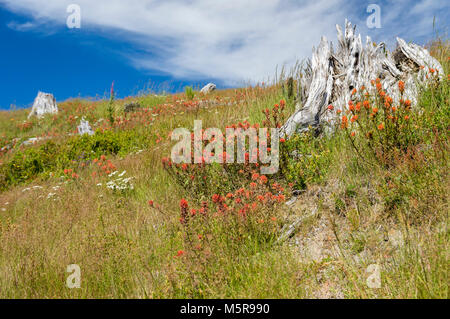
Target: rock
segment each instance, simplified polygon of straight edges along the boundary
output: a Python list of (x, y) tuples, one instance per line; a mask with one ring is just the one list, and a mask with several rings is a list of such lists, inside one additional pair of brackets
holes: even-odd
[(93, 135), (94, 133), (94, 132), (91, 127), (88, 121), (85, 120), (84, 117), (83, 117), (80, 122), (80, 125), (77, 127), (79, 135), (85, 135), (83, 134)]
[(318, 209), (316, 206), (312, 211), (305, 215), (298, 217), (295, 221), (290, 224), (288, 224), (284, 225), (280, 232), (281, 233), (277, 240), (277, 242), (282, 242), (288, 239), (293, 236), (303, 221), (308, 218), (313, 216), (317, 213)]
[(397, 248), (403, 246), (404, 244), (404, 240), (402, 232), (398, 230), (394, 229), (390, 229), (388, 232), (388, 239), (392, 246)]
[[(441, 81), (444, 74), (443, 69), (439, 62), (430, 55), (426, 49), (414, 44), (409, 44), (397, 37), (397, 49), (392, 53), (386, 50), (383, 42), (376, 46), (368, 36), (364, 47), (360, 36), (355, 34), (356, 27), (346, 20), (344, 33), (340, 26), (336, 26), (338, 34), (338, 49), (334, 51), (332, 44), (323, 36), (317, 49), (313, 48), (312, 58), (301, 71), (302, 75), (298, 80), (301, 93), (295, 112), (280, 129), (280, 136), (290, 137), (293, 133), (308, 130), (310, 126), (316, 129), (325, 127), (332, 129), (338, 118), (338, 110), (343, 112), (350, 98), (354, 88), (358, 90), (363, 86), (371, 88), (371, 80), (378, 78), (382, 79), (384, 91), (395, 100), (399, 99), (398, 80), (405, 81), (405, 91), (402, 98), (411, 100), (413, 108), (417, 103), (418, 86), (426, 85), (427, 72), (431, 69), (435, 69)], [(327, 112), (327, 107), (333, 105), (335, 112)]]
[(28, 117), (29, 118), (33, 116), (37, 116), (39, 118), (43, 116), (44, 114), (51, 113), (51, 114), (58, 113), (58, 108), (56, 102), (56, 101), (53, 95), (48, 93), (38, 92), (38, 94), (34, 101), (32, 109)]
[(204, 94), (207, 94), (215, 90), (216, 90), (216, 85), (212, 83), (209, 83), (203, 87), (200, 92)]
[(27, 146), (32, 145), (36, 143), (41, 141), (50, 139), (50, 137), (34, 137), (30, 138), (21, 143), (20, 146)]
[(13, 148), (20, 139), (21, 138), (15, 138), (11, 141), (12, 142), (4, 146), (0, 149), (1, 152), (6, 152)]

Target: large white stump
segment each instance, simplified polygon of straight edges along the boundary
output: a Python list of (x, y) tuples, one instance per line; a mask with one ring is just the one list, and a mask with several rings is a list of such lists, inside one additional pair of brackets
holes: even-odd
[(384, 91), (395, 100), (399, 95), (397, 84), (400, 79), (405, 82), (404, 98), (411, 100), (413, 108), (417, 104), (418, 87), (426, 84), (426, 77), (431, 68), (435, 70), (441, 80), (444, 72), (439, 62), (424, 48), (414, 44), (409, 44), (397, 37), (397, 49), (392, 53), (386, 50), (384, 42), (376, 46), (368, 36), (364, 47), (360, 35), (355, 34), (356, 27), (346, 20), (344, 33), (337, 24), (338, 42), (338, 49), (334, 51), (332, 45), (324, 36), (317, 49), (313, 48), (312, 58), (303, 69), (299, 82), (302, 93), (301, 99), (298, 103), (296, 112), (290, 116), (286, 122), (280, 129), (280, 135), (289, 137), (295, 132), (301, 132), (306, 130), (310, 127), (317, 128), (333, 124), (337, 116), (337, 112), (327, 112), (327, 107), (331, 104), (337, 110), (343, 111), (351, 97), (351, 93), (355, 88), (359, 90), (363, 86), (369, 88), (373, 79), (380, 78), (384, 86)]
[(35, 116), (39, 118), (46, 114), (50, 113), (51, 114), (58, 113), (58, 108), (56, 102), (56, 101), (53, 95), (48, 93), (38, 92), (38, 94), (34, 101), (32, 109), (28, 117), (29, 118), (33, 116)]
[(201, 93), (206, 94), (207, 94), (215, 90), (216, 90), (216, 85), (212, 83), (209, 83), (203, 87), (200, 91)]

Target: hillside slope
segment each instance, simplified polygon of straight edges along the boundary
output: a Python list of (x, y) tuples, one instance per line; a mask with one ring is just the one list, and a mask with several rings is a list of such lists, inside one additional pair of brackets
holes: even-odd
[[(260, 175), (259, 164), (199, 164), (175, 165), (169, 159), (172, 147), (171, 132), (178, 127), (192, 129), (195, 121), (201, 119), (203, 128), (250, 127), (278, 127), (294, 111), (295, 103), (284, 78), (273, 85), (216, 91), (208, 95), (177, 94), (165, 96), (150, 95), (113, 101), (70, 100), (59, 104), (59, 114), (27, 120), (27, 109), (0, 113), (0, 244), (0, 298), (439, 298), (448, 298), (448, 196), (450, 192), (448, 172), (449, 128), (449, 48), (447, 43), (435, 42), (429, 48), (445, 69), (445, 81), (437, 82), (429, 69), (430, 85), (420, 93), (418, 110), (409, 110), (407, 101), (391, 101), (388, 106), (375, 78), (371, 88), (357, 88), (353, 98), (355, 105), (344, 114), (335, 134), (315, 136), (311, 131), (280, 142), (280, 171), (273, 175)], [(78, 264), (81, 270), (81, 288), (67, 289), (67, 266)], [(97, 132), (92, 136), (77, 136), (76, 127), (84, 116)], [(140, 104), (136, 110), (126, 113), (123, 106), (132, 101)], [(41, 138), (34, 144), (20, 146), (22, 142), (33, 137)]]

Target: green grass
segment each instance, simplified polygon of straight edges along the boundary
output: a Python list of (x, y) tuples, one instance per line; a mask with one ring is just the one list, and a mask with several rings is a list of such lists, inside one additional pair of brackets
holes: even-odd
[[(256, 201), (258, 195), (272, 191), (277, 194), (288, 193), (292, 181), (294, 189), (301, 190), (297, 202), (290, 208), (281, 203), (260, 205), (245, 218), (239, 215), (240, 205), (227, 198), (230, 209), (223, 213), (211, 195), (232, 193), (235, 198), (240, 187), (249, 192), (254, 168), (209, 166), (200, 171), (206, 178), (205, 184), (196, 180), (192, 182), (187, 174), (174, 178), (174, 173), (163, 168), (162, 158), (170, 156), (170, 133), (177, 127), (192, 128), (194, 119), (202, 119), (203, 127), (224, 127), (244, 121), (261, 125), (267, 119), (263, 111), (272, 109), (283, 98), (286, 102), (286, 114), (291, 114), (295, 107), (290, 87), (294, 84), (283, 81), (273, 86), (216, 91), (207, 96), (210, 103), (200, 104), (197, 96), (188, 94), (157, 96), (145, 95), (114, 102), (114, 122), (107, 120), (108, 100), (92, 101), (77, 99), (59, 103), (60, 112), (23, 126), (27, 113), (25, 110), (0, 113), (1, 146), (10, 144), (13, 138), (20, 138), (10, 151), (0, 154), (0, 298), (448, 298), (448, 193), (449, 66), (447, 45), (433, 48), (446, 71), (445, 81), (420, 93), (419, 111), (413, 116), (414, 126), (410, 134), (414, 134), (414, 143), (408, 144), (409, 153), (393, 152), (395, 161), (386, 165), (359, 139), (359, 155), (346, 132), (338, 129), (334, 135), (299, 135), (281, 145), (283, 159), (281, 172), (269, 178), (268, 184), (258, 183), (248, 201)], [(116, 192), (105, 186), (117, 176), (108, 177), (103, 167), (109, 162), (131, 179), (134, 188)], [(198, 214), (185, 223), (180, 222), (180, 199), (187, 199), (189, 209), (201, 209), (202, 202), (208, 202), (209, 212), (206, 216)], [(78, 264), (81, 267), (81, 289), (70, 289), (65, 286), (68, 264)], [(307, 214), (292, 240), (279, 243), (276, 239), (284, 226)], [(366, 283), (368, 266), (374, 264), (381, 268), (381, 288), (369, 288)], [(89, 120), (96, 132), (95, 136), (72, 136), (82, 116)], [(49, 138), (31, 146), (20, 146), (20, 141), (40, 135)], [(123, 113), (123, 104), (137, 101), (142, 107), (128, 114)], [(275, 182), (285, 189), (277, 193), (270, 187)], [(294, 160), (288, 156), (294, 150), (304, 156)], [(78, 175), (74, 179), (63, 171), (71, 168)]]

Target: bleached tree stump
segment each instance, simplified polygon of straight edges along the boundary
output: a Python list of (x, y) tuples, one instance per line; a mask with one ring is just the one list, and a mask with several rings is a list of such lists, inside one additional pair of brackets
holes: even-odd
[(83, 117), (80, 122), (80, 125), (78, 126), (77, 127), (79, 135), (83, 135), (86, 134), (90, 135), (94, 135), (94, 132), (91, 127), (88, 121), (85, 120), (84, 117)]
[(33, 116), (37, 116), (39, 118), (48, 113), (58, 113), (58, 109), (56, 101), (53, 95), (48, 93), (38, 92), (38, 94), (34, 101), (32, 109), (28, 117), (29, 118)]
[(362, 45), (361, 35), (355, 33), (356, 27), (346, 20), (344, 33), (339, 25), (337, 25), (338, 49), (334, 51), (332, 45), (323, 36), (317, 49), (313, 48), (312, 58), (303, 69), (299, 81), (301, 89), (301, 100), (297, 106), (297, 110), (280, 129), (280, 135), (289, 137), (295, 132), (307, 131), (309, 127), (318, 128), (331, 124), (336, 120), (337, 112), (327, 112), (327, 107), (331, 104), (337, 110), (343, 111), (351, 97), (351, 93), (355, 88), (359, 90), (363, 86), (369, 88), (372, 80), (380, 78), (384, 86), (383, 90), (395, 100), (399, 94), (397, 84), (400, 79), (405, 82), (404, 98), (411, 100), (413, 108), (417, 103), (418, 87), (426, 84), (426, 77), (430, 69), (436, 70), (440, 80), (443, 76), (443, 69), (439, 62), (429, 54), (426, 49), (415, 44), (408, 44), (403, 39), (397, 38), (397, 47), (392, 53), (386, 50), (384, 42), (375, 46), (370, 37), (366, 38), (365, 46)]
[(207, 94), (215, 90), (216, 90), (216, 85), (213, 83), (209, 83), (203, 87), (200, 91), (201, 93), (206, 94)]

